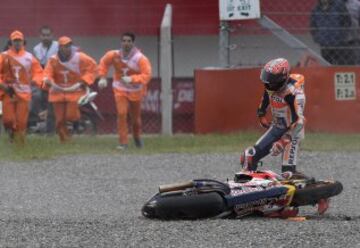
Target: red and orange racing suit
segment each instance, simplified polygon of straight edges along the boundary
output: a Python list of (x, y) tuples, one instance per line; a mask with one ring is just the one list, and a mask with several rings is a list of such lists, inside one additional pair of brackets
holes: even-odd
[(286, 86), (283, 90), (276, 92), (265, 90), (259, 107), (257, 113), (258, 117), (265, 117), (268, 107), (270, 106), (272, 114), (272, 124), (265, 134), (257, 141), (254, 147), (256, 152), (254, 159), (255, 164), (262, 158), (269, 154), (273, 144), (286, 134), (290, 135), (291, 141), (284, 149), (282, 160), (283, 162), (283, 171), (291, 170), (295, 170), (296, 163), (300, 140), (304, 139), (304, 125), (305, 121), (304, 114), (305, 103), (304, 82), (304, 76), (299, 74), (291, 74)]

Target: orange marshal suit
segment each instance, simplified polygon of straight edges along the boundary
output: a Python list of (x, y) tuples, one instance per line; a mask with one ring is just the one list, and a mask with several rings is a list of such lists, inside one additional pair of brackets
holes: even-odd
[[(42, 86), (43, 71), (41, 66), (37, 59), (30, 53), (22, 49), (17, 53), (12, 47), (10, 49), (0, 54), (0, 82), (2, 90), (0, 90), (0, 97), (3, 102), (3, 121), (4, 125), (14, 136), (20, 143), (24, 143), (29, 111), (29, 103), (31, 99), (31, 82), (40, 87)], [(4, 87), (11, 87), (14, 91), (14, 95), (12, 96), (3, 91)]]
[[(54, 55), (49, 59), (44, 72), (45, 77), (52, 81), (59, 86), (65, 88), (70, 87), (79, 82), (88, 85), (90, 85), (94, 83), (96, 76), (96, 63), (94, 59), (85, 54), (74, 49), (70, 58), (69, 61), (61, 62), (58, 56)], [(76, 90), (69, 92), (58, 91), (52, 87), (47, 87), (49, 91), (49, 102), (53, 103), (56, 122), (56, 128), (61, 141), (63, 142), (69, 139), (69, 134), (66, 126), (66, 122), (79, 120), (80, 116), (79, 108), (77, 102), (80, 97), (85, 94), (85, 89), (82, 87)]]
[[(151, 78), (152, 74), (151, 64), (147, 57), (140, 52), (136, 47), (133, 47), (126, 59), (123, 55), (121, 50), (113, 50), (108, 52), (101, 58), (98, 72), (100, 77), (106, 77), (110, 66), (114, 67), (113, 81), (112, 83), (113, 91), (115, 98), (118, 120), (118, 126), (119, 144), (128, 144), (128, 138), (127, 115), (130, 109), (133, 135), (135, 139), (139, 138), (141, 133), (141, 101), (147, 90), (147, 85)], [(127, 84), (120, 79), (124, 76), (128, 76), (131, 77), (131, 83)]]

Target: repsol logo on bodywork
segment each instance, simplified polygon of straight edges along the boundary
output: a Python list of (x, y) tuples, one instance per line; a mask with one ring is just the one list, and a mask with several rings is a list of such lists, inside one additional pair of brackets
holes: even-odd
[(254, 201), (236, 205), (234, 207), (234, 211), (239, 215), (246, 213), (244, 212), (249, 213), (254, 211), (259, 210), (266, 205), (272, 205), (283, 198), (284, 197), (272, 197), (274, 198), (269, 198), (261, 199)]
[(258, 191), (263, 191), (264, 189), (263, 187), (257, 186), (255, 187), (246, 187), (236, 188), (231, 190), (231, 195), (234, 196), (235, 196), (247, 193)]
[(263, 198), (265, 199), (260, 199), (255, 201), (244, 203), (236, 205), (235, 204), (234, 210), (237, 211), (242, 209), (246, 209), (256, 207), (263, 206), (267, 204), (271, 203), (279, 199), (280, 198)]

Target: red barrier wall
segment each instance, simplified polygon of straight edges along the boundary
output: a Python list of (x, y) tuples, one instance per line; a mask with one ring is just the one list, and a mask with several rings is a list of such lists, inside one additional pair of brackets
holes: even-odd
[[(130, 30), (140, 35), (158, 35), (160, 23), (166, 3), (171, 3), (174, 9), (173, 22), (173, 35), (213, 35), (218, 33), (219, 19), (218, 0), (103, 0), (63, 0), (59, 1), (51, 0), (1, 0), (0, 17), (0, 36), (7, 36), (13, 29), (19, 29), (24, 32), (25, 36), (37, 36), (39, 27), (46, 24), (52, 27), (57, 35), (83, 36), (118, 35), (122, 32)], [(297, 32), (305, 32), (309, 25), (309, 18), (307, 14), (314, 6), (317, 0), (302, 0), (300, 5), (298, 0), (270, 0), (261, 2), (262, 12), (268, 15), (281, 25), (287, 27), (298, 28)], [(255, 21), (242, 21), (242, 27), (258, 27)], [(299, 13), (296, 15), (285, 15), (292, 12)], [(278, 13), (283, 11), (284, 15)]]
[[(246, 69), (210, 70), (195, 70), (195, 133), (228, 132), (249, 129), (253, 129), (258, 126), (257, 122), (256, 111), (262, 95), (263, 88), (260, 82), (259, 78), (260, 68)], [(360, 132), (360, 88), (359, 84), (360, 72), (360, 68), (354, 67), (331, 67), (327, 68), (317, 67), (309, 68), (294, 68), (293, 73), (302, 73), (305, 77), (305, 89), (307, 101), (305, 106), (306, 128), (309, 131), (313, 131), (336, 132), (341, 133)], [(355, 89), (356, 99), (352, 100), (335, 100), (335, 73), (341, 72), (353, 72), (355, 76)]]

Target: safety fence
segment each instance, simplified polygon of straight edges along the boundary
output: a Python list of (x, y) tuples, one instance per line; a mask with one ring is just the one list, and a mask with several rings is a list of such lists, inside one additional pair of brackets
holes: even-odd
[[(194, 130), (194, 85), (193, 78), (175, 78), (172, 80), (173, 98), (173, 103), (172, 107), (173, 113), (173, 132), (178, 133), (192, 133)], [(161, 80), (158, 78), (153, 78), (149, 84), (147, 95), (143, 99), (141, 108), (142, 110), (142, 117), (143, 133), (160, 133), (161, 129), (161, 86), (160, 88)], [(95, 101), (99, 109), (104, 117), (104, 121), (99, 121), (98, 126), (98, 133), (116, 133), (116, 112), (114, 99), (111, 87), (109, 87), (104, 90), (99, 91), (95, 88), (99, 92), (99, 96)]]
[(261, 1), (261, 14), (275, 23), (276, 25), (270, 26), (260, 20), (244, 21), (229, 21), (227, 28), (230, 34), (229, 42), (230, 58), (229, 66), (233, 67), (246, 66), (259, 66), (264, 64), (266, 60), (275, 57), (287, 57), (293, 65), (308, 66), (309, 49), (318, 54), (330, 64), (335, 65), (351, 65), (360, 64), (360, 34), (359, 23), (360, 3), (356, 0), (325, 0), (321, 1), (313, 0), (304, 0), (300, 1), (292, 0), (275, 0), (271, 1)]

